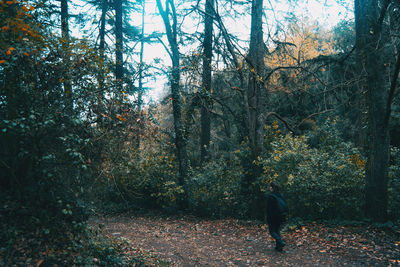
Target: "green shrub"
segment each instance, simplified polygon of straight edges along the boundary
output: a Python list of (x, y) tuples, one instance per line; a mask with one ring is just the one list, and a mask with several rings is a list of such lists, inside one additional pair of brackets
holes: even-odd
[(389, 171), (388, 178), (388, 210), (390, 217), (390, 219), (400, 221), (400, 193), (399, 195), (400, 189), (400, 149), (396, 147), (391, 147), (391, 154)]
[(245, 204), (240, 199), (241, 182), (243, 174), (243, 170), (239, 162), (237, 157), (229, 160), (222, 158), (218, 160), (210, 161), (202, 167), (190, 170), (188, 184), (189, 206), (197, 215), (219, 217), (230, 216), (237, 217), (243, 215), (246, 211), (242, 209)]
[[(133, 208), (137, 210), (145, 208), (157, 209), (161, 209), (170, 211), (176, 209), (179, 200), (183, 195), (183, 188), (178, 184), (177, 167), (177, 162), (175, 157), (165, 149), (150, 149), (146, 151), (140, 151), (126, 147), (123, 151), (119, 151), (120, 158), (111, 160), (106, 160), (101, 167), (102, 169), (102, 176), (98, 178), (97, 190), (98, 194), (105, 191), (107, 193), (100, 196), (102, 200), (101, 204), (106, 210), (111, 208), (114, 212), (116, 206), (122, 211)], [(111, 148), (109, 153), (113, 154), (117, 152)]]
[[(363, 217), (365, 179), (364, 174), (365, 161), (353, 145), (342, 141), (334, 127), (334, 122), (329, 122), (325, 125), (308, 136), (293, 137), (288, 135), (277, 138), (268, 144), (270, 148), (258, 162), (263, 168), (263, 176), (258, 180), (262, 191), (268, 192), (268, 186), (271, 181), (278, 181), (282, 186), (290, 207), (290, 216), (295, 217), (300, 217), (304, 219), (355, 219)], [(307, 143), (312, 142), (312, 146)]]

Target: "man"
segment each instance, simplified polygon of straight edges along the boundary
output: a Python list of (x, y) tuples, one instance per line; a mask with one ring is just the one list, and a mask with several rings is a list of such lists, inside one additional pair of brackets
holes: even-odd
[(270, 189), (271, 193), (267, 199), (267, 220), (269, 227), (269, 231), (271, 235), (276, 241), (276, 245), (275, 249), (280, 252), (282, 252), (283, 248), (286, 244), (282, 239), (280, 233), (280, 228), (285, 219), (285, 216), (287, 212), (287, 204), (280, 191), (279, 183), (273, 182), (270, 185)]

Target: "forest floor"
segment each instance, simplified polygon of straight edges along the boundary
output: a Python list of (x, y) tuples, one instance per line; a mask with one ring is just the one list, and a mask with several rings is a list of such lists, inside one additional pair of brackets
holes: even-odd
[(229, 219), (215, 220), (204, 220), (188, 216), (178, 217), (120, 215), (120, 216), (95, 217), (90, 220), (93, 225), (102, 225), (105, 234), (111, 237), (124, 240), (129, 243), (124, 249), (126, 254), (136, 257), (144, 257), (150, 266), (400, 266), (400, 233), (389, 229), (374, 228), (369, 226), (327, 226), (322, 224), (312, 223), (285, 230), (282, 235), (287, 244), (282, 253), (274, 250), (274, 242), (269, 235), (268, 226), (258, 222)]

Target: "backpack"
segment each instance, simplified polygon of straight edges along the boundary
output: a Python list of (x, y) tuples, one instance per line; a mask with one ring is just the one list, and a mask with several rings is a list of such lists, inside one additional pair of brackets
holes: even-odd
[(285, 200), (282, 195), (272, 194), (271, 195), (277, 200), (277, 204), (279, 211), (279, 212), (282, 218), (285, 218), (289, 211), (287, 202)]

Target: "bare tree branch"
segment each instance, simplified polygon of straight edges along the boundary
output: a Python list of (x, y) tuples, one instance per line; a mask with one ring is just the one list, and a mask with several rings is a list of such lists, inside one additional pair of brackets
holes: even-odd
[(296, 134), (295, 130), (293, 129), (287, 121), (278, 114), (275, 112), (270, 112), (266, 114), (264, 120), (266, 121), (269, 117), (273, 116), (275, 117), (284, 123), (287, 129), (293, 133), (291, 134)]
[(391, 1), (392, 0), (385, 0), (383, 4), (383, 6), (380, 13), (380, 17), (378, 18), (378, 22), (377, 26), (381, 26), (386, 15), (388, 7)]
[(296, 127), (297, 128), (305, 121), (309, 119), (314, 116), (330, 112), (336, 110), (334, 109), (329, 109), (325, 110), (311, 114), (302, 120)]

